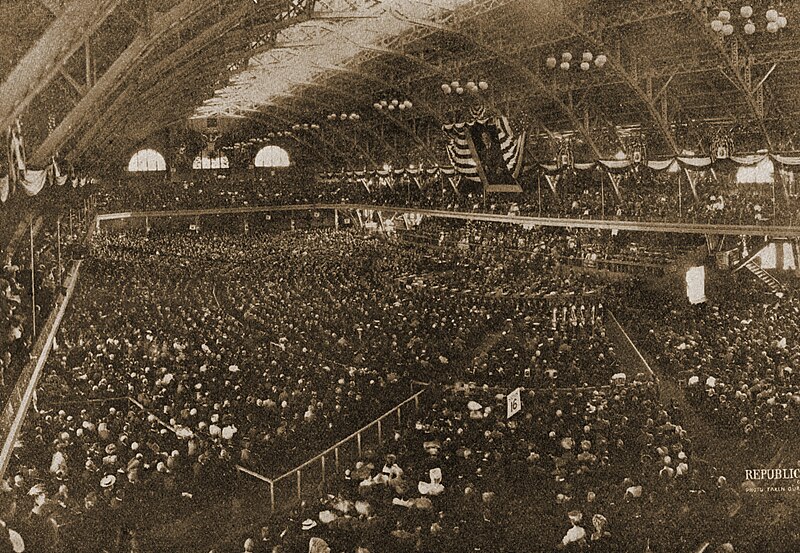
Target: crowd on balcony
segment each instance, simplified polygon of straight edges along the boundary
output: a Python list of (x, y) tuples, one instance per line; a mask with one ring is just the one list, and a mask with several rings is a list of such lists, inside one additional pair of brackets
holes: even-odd
[(321, 179), (309, 174), (247, 175), (237, 174), (198, 177), (177, 182), (133, 177), (126, 183), (108, 185), (99, 193), (107, 211), (181, 209), (322, 203), (355, 203), (469, 211), (482, 211), (533, 216), (750, 225), (789, 224), (798, 220), (798, 206), (795, 198), (787, 193), (781, 184), (728, 184), (711, 177), (695, 178), (693, 188), (682, 174), (660, 174), (643, 171), (619, 179), (615, 185), (606, 175), (577, 173), (563, 176), (551, 187), (544, 176), (523, 177), (522, 193), (483, 194), (479, 187), (466, 182), (455, 184), (451, 177), (430, 175), (377, 178), (346, 176)]
[[(8, 243), (4, 249), (0, 271), (0, 388), (5, 394), (14, 383), (22, 367), (28, 360), (34, 338), (32, 333), (34, 312), (38, 326), (43, 325), (53, 306), (58, 295), (65, 264), (59, 266), (56, 223), (40, 217), (33, 221), (33, 253), (31, 251), (28, 225), (23, 224), (17, 230), (12, 232), (13, 241)], [(61, 238), (65, 256), (67, 247), (77, 239), (65, 231)], [(34, 256), (33, 276), (31, 272), (31, 252)], [(35, 285), (35, 296), (30, 292)]]

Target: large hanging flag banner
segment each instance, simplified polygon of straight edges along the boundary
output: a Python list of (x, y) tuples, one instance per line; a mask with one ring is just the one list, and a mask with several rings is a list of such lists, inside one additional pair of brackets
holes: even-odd
[(485, 108), (473, 108), (471, 111), (473, 118), (472, 122), (446, 125), (442, 129), (451, 136), (451, 142), (447, 147), (448, 154), (457, 172), (464, 178), (470, 181), (482, 184), (486, 192), (523, 192), (517, 178), (522, 167), (526, 135), (524, 131), (519, 137), (515, 138), (506, 117), (485, 118)]

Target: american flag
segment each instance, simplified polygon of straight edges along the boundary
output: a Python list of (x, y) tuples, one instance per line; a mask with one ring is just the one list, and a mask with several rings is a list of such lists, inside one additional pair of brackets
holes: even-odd
[(494, 125), (497, 130), (502, 155), (509, 172), (516, 178), (521, 170), (525, 146), (526, 132), (521, 133), (519, 137), (515, 137), (506, 117), (497, 117), (490, 120), (485, 117), (485, 108), (481, 106), (476, 106), (470, 109), (470, 113), (473, 118), (471, 122), (444, 125), (442, 129), (452, 137), (447, 149), (449, 159), (458, 173), (468, 180), (476, 182), (481, 182), (477, 161), (473, 156), (468, 140), (467, 135), (471, 126), (477, 123)]

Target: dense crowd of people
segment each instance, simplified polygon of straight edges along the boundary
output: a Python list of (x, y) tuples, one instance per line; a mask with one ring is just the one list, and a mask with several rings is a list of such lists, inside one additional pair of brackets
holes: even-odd
[[(291, 467), (338, 436), (345, 436), (409, 395), (411, 379), (451, 383), (457, 377), (549, 387), (605, 384), (619, 368), (603, 328), (603, 307), (597, 299), (605, 287), (596, 278), (583, 275), (561, 278), (550, 272), (549, 251), (540, 244), (543, 231), (529, 230), (517, 238), (540, 246), (503, 263), (504, 250), (488, 247), (491, 226), (467, 230), (475, 246), (439, 250), (333, 230), (242, 235), (230, 233), (101, 234), (95, 239), (92, 263), (84, 268), (79, 291), (57, 338), (58, 352), (51, 358), (12, 468), (17, 493), (48, 505), (60, 514), (112, 511), (130, 495), (138, 497), (161, 487), (177, 493), (201, 493), (208, 477), (231, 478), (235, 464), (269, 474)], [(592, 355), (597, 358), (591, 373), (578, 368)], [(462, 240), (464, 231), (455, 228), (448, 240)], [(508, 357), (508, 349), (518, 349), (517, 357)]]
[[(257, 541), (251, 538), (244, 551), (302, 551), (311, 543), (314, 551), (436, 551), (608, 551), (686, 551), (695, 545), (689, 536), (703, 524), (681, 506), (707, 510), (707, 518), (719, 516), (733, 496), (714, 471), (694, 463), (691, 442), (685, 430), (660, 405), (653, 383), (634, 382), (617, 386), (563, 392), (526, 390), (522, 395), (523, 411), (507, 420), (505, 394), (474, 386), (458, 385), (442, 393), (431, 392), (431, 404), (413, 425), (379, 456), (371, 452), (347, 471), (344, 483), (318, 501), (302, 505), (288, 518), (278, 516)], [(688, 490), (700, 488), (706, 495), (692, 496)]]
[[(630, 284), (562, 263), (569, 258), (632, 256), (645, 251), (653, 262), (666, 263), (692, 244), (626, 244), (597, 232), (430, 219), (397, 237), (328, 228), (277, 232), (255, 224), (245, 232), (221, 220), (198, 231), (113, 231), (97, 233), (81, 276), (0, 491), (1, 517), (33, 551), (170, 551), (176, 547), (153, 538), (155, 516), (192, 521), (239, 489), (240, 468), (274, 478), (358, 429), (409, 396), (414, 383), (427, 382), (426, 403), (414, 422), (398, 429), (384, 451), (369, 450), (324, 497), (263, 519), (260, 534), (242, 526), (216, 537), (225, 552), (245, 539), (244, 551), (417, 551), (622, 550), (686, 551), (705, 538), (726, 551), (732, 534), (722, 525), (713, 528), (690, 514), (700, 509), (716, 521), (741, 499), (719, 470), (694, 459), (692, 442), (678, 409), (661, 401), (656, 384), (621, 356), (608, 331), (609, 312), (631, 301)], [(759, 332), (746, 351), (732, 338), (729, 364), (696, 344), (718, 344), (732, 317), (720, 311), (705, 336), (699, 317), (682, 310), (653, 321), (654, 344), (677, 370), (690, 369), (685, 382), (693, 402), (721, 423), (766, 428), (775, 434), (792, 423), (798, 406), (790, 370), (793, 328), (779, 310), (796, 308), (790, 298), (768, 315), (753, 307), (745, 315)], [(771, 364), (757, 363), (762, 338), (777, 332), (791, 341), (766, 345)], [(506, 420), (506, 394), (520, 388), (523, 411)]]
[[(58, 256), (58, 234), (55, 222), (39, 216), (30, 223), (23, 222), (12, 235), (13, 240), (5, 246), (0, 273), (0, 388), (5, 394), (15, 382), (22, 367), (28, 360), (34, 338), (33, 334), (34, 312), (39, 328), (43, 325), (58, 296), (68, 262), (64, 259), (60, 266)], [(68, 249), (77, 239), (77, 232), (71, 235), (66, 229), (60, 237), (65, 258)], [(33, 253), (30, 247), (30, 228), (31, 224), (33, 228)], [(31, 253), (35, 262), (31, 265)], [(30, 271), (33, 264), (33, 275)]]
[(728, 434), (737, 435), (757, 445), (774, 443), (781, 437), (795, 436), (797, 429), (797, 421), (800, 416), (800, 379), (794, 374), (800, 361), (800, 345), (797, 341), (800, 304), (797, 297), (789, 293), (774, 294), (756, 287), (745, 276), (723, 302), (692, 309), (660, 305), (644, 316), (649, 332), (643, 342), (670, 373), (679, 375), (688, 397), (695, 407)]
[(226, 174), (194, 177), (190, 180), (169, 181), (164, 177), (149, 177), (147, 186), (140, 186), (136, 177), (129, 179), (134, 184), (109, 183), (100, 192), (101, 203), (109, 210), (148, 210), (330, 203), (371, 204), (465, 211), (481, 211), (532, 216), (749, 225), (787, 225), (797, 221), (800, 208), (795, 198), (786, 194), (781, 185), (747, 184), (725, 184), (712, 178), (698, 178), (693, 191), (683, 174), (663, 174), (642, 172), (621, 177), (615, 187), (606, 175), (577, 173), (564, 175), (551, 187), (544, 176), (523, 178), (522, 193), (483, 194), (480, 188), (452, 177), (425, 174), (382, 177), (339, 176), (322, 178), (314, 175), (279, 172), (275, 174)]

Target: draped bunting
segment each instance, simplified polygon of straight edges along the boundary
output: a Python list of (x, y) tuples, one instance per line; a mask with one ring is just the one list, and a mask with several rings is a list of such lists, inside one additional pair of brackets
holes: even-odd
[(667, 170), (676, 166), (677, 162), (675, 159), (667, 159), (665, 160), (651, 160), (646, 163), (647, 167), (652, 170), (657, 171), (662, 171)]
[[(468, 180), (483, 184), (487, 191), (522, 191), (515, 181), (521, 169), (526, 135), (524, 131), (516, 140), (506, 117), (498, 117), (490, 119), (477, 117), (473, 121), (448, 124), (443, 125), (442, 129), (450, 136), (451, 142), (447, 146), (448, 156), (456, 171)], [(477, 135), (482, 137), (482, 142), (478, 143)], [(496, 185), (504, 185), (498, 189)]]
[(71, 175), (63, 175), (54, 157), (50, 158), (52, 162), (43, 169), (39, 170), (30, 169), (27, 165), (23, 137), (21, 127), (18, 121), (7, 129), (6, 159), (8, 174), (0, 180), (0, 202), (6, 202), (9, 196), (15, 194), (17, 190), (17, 184), (27, 196), (34, 196), (40, 193), (47, 184), (54, 184), (63, 187), (69, 180), (73, 187), (83, 186), (89, 182), (85, 177), (77, 178), (72, 175), (73, 171), (70, 165), (68, 171)]
[(481, 182), (476, 162), (472, 157), (470, 149), (466, 139), (454, 139), (453, 143), (447, 145), (447, 150), (448, 156), (455, 170), (466, 179), (476, 182)]
[(47, 179), (48, 174), (48, 170), (34, 170), (28, 169), (25, 173), (25, 177), (18, 182), (27, 196), (33, 196), (39, 193), (43, 188)]
[(416, 168), (402, 168), (390, 170), (379, 169), (375, 170), (344, 171), (338, 172), (320, 172), (319, 177), (323, 179), (334, 179), (344, 177), (371, 178), (376, 177), (380, 179), (392, 180), (396, 177), (408, 176), (413, 177), (423, 175), (431, 176), (448, 175), (454, 175), (456, 172), (452, 166), (436, 166), (438, 167)]
[(786, 156), (778, 154), (771, 154), (770, 157), (775, 161), (781, 164), (789, 166), (800, 166), (800, 156)]
[(522, 132), (518, 140), (514, 140), (513, 133), (508, 122), (507, 118), (504, 116), (499, 118), (498, 125), (498, 137), (501, 142), (501, 149), (504, 160), (513, 177), (517, 178), (522, 167), (522, 161), (524, 153), (526, 137), (526, 131)]
[[(733, 165), (744, 167), (755, 166), (767, 158), (791, 171), (795, 167), (800, 168), (800, 156), (792, 156), (780, 154), (763, 153), (763, 154), (732, 155), (728, 158), (713, 158), (706, 156), (677, 156), (668, 158), (649, 160), (638, 163), (631, 160), (604, 159), (591, 162), (577, 162), (570, 165), (564, 165), (554, 162), (541, 162), (534, 165), (545, 177), (559, 175), (568, 168), (580, 171), (590, 171), (596, 169), (602, 169), (609, 174), (620, 173), (635, 167), (640, 166), (656, 172), (669, 171), (676, 172), (680, 169), (691, 171), (709, 171), (718, 166)], [(375, 170), (328, 172), (321, 172), (319, 177), (330, 179), (358, 176), (375, 177), (386, 177), (387, 181), (396, 177), (421, 175), (438, 176), (449, 176), (458, 175), (472, 181), (481, 182), (473, 157), (463, 158), (458, 155), (459, 148), (454, 146), (455, 156), (450, 151), (452, 147), (448, 146), (448, 152), (452, 162), (456, 157), (462, 165), (412, 168), (403, 168), (388, 170), (379, 169)], [(467, 123), (444, 125), (444, 128), (465, 128)], [(558, 183), (557, 179), (547, 179), (552, 189)], [(690, 184), (696, 179), (690, 178)]]
[[(707, 170), (715, 166), (733, 163), (739, 166), (754, 166), (767, 158), (785, 166), (792, 167), (800, 167), (800, 156), (789, 156), (778, 154), (747, 154), (749, 155), (731, 156), (727, 159), (723, 158), (713, 159), (708, 156), (680, 156), (637, 163), (631, 160), (601, 159), (593, 162), (575, 163), (570, 166), (574, 169), (584, 171), (592, 170), (601, 167), (608, 171), (624, 171), (638, 165), (644, 166), (651, 170), (656, 171), (674, 170), (680, 167), (691, 170)], [(555, 162), (541, 162), (536, 165), (542, 172), (551, 174), (563, 171), (569, 167)]]
[(633, 162), (628, 160), (618, 160), (614, 159), (612, 160), (598, 160), (598, 164), (599, 163), (608, 169), (619, 170), (626, 169), (633, 165)]

